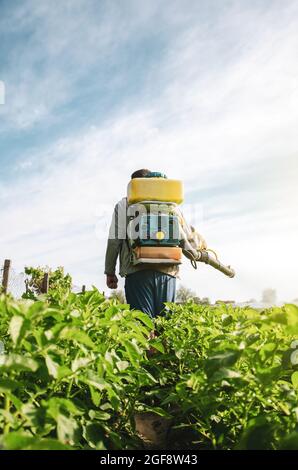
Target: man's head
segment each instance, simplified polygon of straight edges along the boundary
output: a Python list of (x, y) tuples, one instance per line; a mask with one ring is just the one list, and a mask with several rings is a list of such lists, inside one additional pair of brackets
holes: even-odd
[(136, 171), (131, 175), (131, 179), (138, 178), (143, 178), (147, 177), (147, 175), (151, 173), (151, 171), (147, 169), (141, 169)]

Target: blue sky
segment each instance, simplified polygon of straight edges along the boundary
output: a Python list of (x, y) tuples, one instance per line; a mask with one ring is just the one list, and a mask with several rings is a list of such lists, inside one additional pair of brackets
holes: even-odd
[[(0, 105), (0, 260), (9, 257), (20, 271), (25, 264), (63, 265), (73, 274), (75, 282), (104, 287), (103, 262), (106, 235), (111, 208), (123, 196), (130, 173), (138, 167), (149, 167), (185, 181), (187, 203), (199, 208), (198, 229), (203, 232), (210, 246), (218, 249), (224, 261), (235, 265), (239, 276), (233, 281), (204, 266), (195, 273), (185, 261), (180, 280), (204, 296), (242, 300), (260, 297), (263, 287), (276, 287), (281, 301), (297, 298), (298, 232), (297, 210), (298, 144), (297, 130), (298, 110), (298, 5), (294, 0), (278, 1), (201, 1), (74, 0), (70, 1), (0, 0), (0, 80), (5, 86), (5, 103)], [(279, 250), (290, 255), (281, 257)]]

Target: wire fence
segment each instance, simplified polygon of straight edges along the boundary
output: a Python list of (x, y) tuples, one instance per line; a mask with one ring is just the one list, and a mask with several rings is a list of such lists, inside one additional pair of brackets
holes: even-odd
[[(20, 299), (27, 289), (26, 282), (28, 280), (28, 276), (23, 272), (18, 272), (9, 265), (9, 273), (7, 277), (7, 282), (5, 286), (5, 292), (12, 295), (15, 299)], [(72, 285), (72, 292), (77, 294), (85, 291), (85, 286)], [(1, 279), (2, 281), (2, 286), (3, 286), (5, 275), (5, 265), (0, 266), (0, 288), (1, 286)]]
[[(26, 281), (27, 277), (25, 273), (19, 273), (15, 271), (15, 270), (11, 268), (9, 273), (7, 289), (7, 293), (11, 294), (12, 295), (16, 298), (20, 298), (26, 290)], [(4, 270), (3, 266), (0, 270), (0, 279), (2, 279), (3, 278)]]

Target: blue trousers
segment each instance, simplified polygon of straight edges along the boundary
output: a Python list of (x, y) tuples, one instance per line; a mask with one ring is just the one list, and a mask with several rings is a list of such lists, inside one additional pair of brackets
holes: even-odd
[(153, 318), (161, 314), (161, 313), (165, 307), (164, 302), (175, 302), (176, 286), (176, 278), (173, 276), (153, 270), (141, 270), (127, 276), (125, 280), (125, 289), (126, 299), (132, 309), (140, 310), (147, 314)]

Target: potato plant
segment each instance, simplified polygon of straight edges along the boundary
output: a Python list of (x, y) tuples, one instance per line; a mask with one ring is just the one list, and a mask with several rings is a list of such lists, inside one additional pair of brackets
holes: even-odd
[[(298, 380), (298, 308), (294, 305), (260, 311), (249, 308), (235, 308), (229, 305), (211, 306), (188, 302), (183, 305), (168, 304), (166, 313), (153, 324), (147, 315), (138, 311), (131, 311), (127, 305), (104, 297), (96, 288), (83, 294), (51, 292), (51, 295), (17, 301), (8, 296), (0, 296), (0, 338), (2, 346), (0, 353), (0, 446), (5, 449), (139, 449), (144, 445), (135, 430), (134, 416), (138, 411), (153, 412), (172, 420), (167, 448), (214, 449), (279, 449), (298, 448), (298, 404), (297, 400)], [(148, 339), (153, 328), (157, 333), (156, 339)]]

